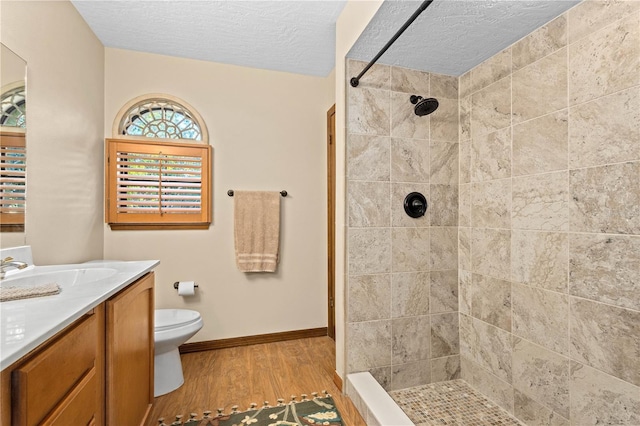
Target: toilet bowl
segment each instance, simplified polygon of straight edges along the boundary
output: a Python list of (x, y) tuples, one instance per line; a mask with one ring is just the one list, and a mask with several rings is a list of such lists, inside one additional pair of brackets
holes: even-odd
[(180, 387), (184, 382), (181, 360), (178, 347), (198, 332), (204, 326), (200, 313), (194, 310), (178, 309), (156, 309), (155, 314), (155, 321), (154, 334), (155, 346), (154, 369), (154, 397), (168, 393)]

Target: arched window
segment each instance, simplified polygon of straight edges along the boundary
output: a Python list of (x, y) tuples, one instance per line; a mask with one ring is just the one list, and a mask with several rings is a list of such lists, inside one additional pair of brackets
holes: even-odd
[(4, 86), (0, 95), (0, 232), (23, 232), (26, 197), (26, 143), (25, 139), (26, 125), (26, 101), (24, 81), (20, 81)]
[(0, 126), (7, 127), (11, 127), (26, 128), (26, 105), (25, 86), (21, 85), (12, 89), (10, 89), (2, 93), (0, 101), (1, 105)]
[(200, 126), (194, 118), (192, 113), (183, 106), (168, 99), (153, 99), (142, 101), (134, 105), (123, 118), (119, 131), (123, 135), (171, 139), (177, 139), (202, 140), (202, 136)]
[(106, 221), (114, 229), (207, 229), (211, 221), (211, 161), (211, 150), (205, 125), (199, 114), (185, 102), (169, 95), (151, 94), (134, 99), (122, 107), (114, 122), (112, 139), (107, 139), (106, 164)]

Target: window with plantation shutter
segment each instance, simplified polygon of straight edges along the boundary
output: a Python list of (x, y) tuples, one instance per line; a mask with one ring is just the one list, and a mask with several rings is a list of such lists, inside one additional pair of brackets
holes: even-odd
[(24, 232), (25, 207), (26, 201), (26, 152), (25, 133), (21, 132), (16, 132), (2, 131), (0, 134), (0, 231), (5, 232)]
[(210, 145), (179, 142), (107, 139), (107, 162), (106, 169), (107, 194), (106, 217), (112, 229), (164, 229), (171, 228), (182, 229), (186, 228), (193, 229), (207, 228), (211, 221), (210, 183), (211, 179), (211, 149)]

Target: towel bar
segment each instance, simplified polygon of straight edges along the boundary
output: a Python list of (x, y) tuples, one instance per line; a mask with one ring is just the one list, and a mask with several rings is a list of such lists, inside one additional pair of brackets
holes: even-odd
[[(286, 197), (288, 194), (289, 193), (285, 190), (281, 190), (280, 193), (282, 197)], [(234, 190), (228, 190), (227, 193), (228, 196), (233, 197), (234, 195)]]

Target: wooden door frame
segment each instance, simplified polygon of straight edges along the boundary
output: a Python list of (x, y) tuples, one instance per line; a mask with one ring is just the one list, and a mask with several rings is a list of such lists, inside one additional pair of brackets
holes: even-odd
[(335, 340), (335, 199), (336, 177), (336, 160), (335, 137), (335, 103), (327, 112), (327, 210), (328, 240), (327, 244), (328, 274), (328, 297), (327, 301), (328, 307), (328, 319), (327, 332), (328, 336)]

